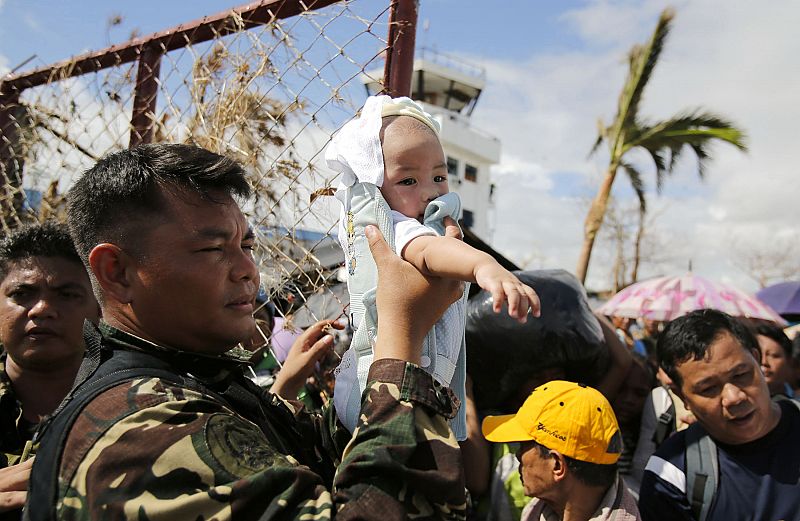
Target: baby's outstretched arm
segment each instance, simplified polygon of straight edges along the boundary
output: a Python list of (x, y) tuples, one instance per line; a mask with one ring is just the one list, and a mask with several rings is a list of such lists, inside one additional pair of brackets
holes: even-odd
[(499, 313), (504, 302), (508, 301), (508, 314), (523, 323), (527, 320), (528, 309), (537, 318), (540, 313), (540, 303), (537, 295), (532, 288), (526, 285), (489, 255), (474, 248), (453, 237), (421, 236), (411, 240), (402, 251), (402, 258), (414, 265), (422, 274), (477, 283), (480, 287), (492, 293), (494, 311)]

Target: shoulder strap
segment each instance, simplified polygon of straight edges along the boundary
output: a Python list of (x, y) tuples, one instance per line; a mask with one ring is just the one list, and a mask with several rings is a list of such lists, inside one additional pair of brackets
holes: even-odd
[(659, 416), (657, 420), (656, 427), (652, 440), (656, 445), (656, 447), (660, 446), (667, 437), (675, 431), (677, 427), (676, 418), (676, 408), (670, 396), (669, 408)]
[(686, 495), (689, 500), (693, 516), (697, 521), (705, 521), (714, 502), (719, 479), (719, 473), (718, 454), (716, 444), (701, 426), (695, 423), (686, 430), (686, 450), (685, 454), (686, 484)]
[(42, 438), (30, 476), (28, 495), (23, 515), (24, 521), (43, 520), (55, 520), (58, 485), (58, 476), (67, 435), (86, 405), (102, 392), (128, 380), (139, 377), (156, 377), (171, 381), (175, 379), (175, 375), (163, 370), (137, 367), (120, 370), (103, 375), (81, 387), (78, 392), (70, 396), (70, 400), (62, 403), (57, 415), (51, 416), (45, 429), (37, 432), (37, 437)]
[[(115, 351), (104, 348), (101, 334), (95, 325), (87, 322), (84, 326), (84, 337), (87, 347), (87, 352), (73, 387), (54, 413), (40, 424), (34, 439), (40, 443), (31, 473), (27, 499), (23, 514), (23, 520), (56, 520), (56, 505), (58, 490), (58, 476), (67, 436), (72, 426), (88, 404), (101, 393), (126, 381), (141, 377), (160, 378), (169, 383), (219, 396), (198, 382), (181, 376), (160, 366), (153, 367), (153, 356), (133, 351)], [(220, 398), (224, 404), (228, 402)]]

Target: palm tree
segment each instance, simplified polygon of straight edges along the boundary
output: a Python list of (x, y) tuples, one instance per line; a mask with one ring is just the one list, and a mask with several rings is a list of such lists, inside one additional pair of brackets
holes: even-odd
[(626, 153), (637, 146), (644, 149), (652, 159), (656, 169), (656, 186), (659, 193), (667, 175), (671, 174), (680, 155), (688, 146), (698, 158), (698, 172), (700, 179), (704, 178), (704, 165), (710, 159), (708, 144), (715, 139), (727, 142), (745, 152), (744, 133), (723, 117), (701, 110), (687, 111), (664, 121), (649, 122), (640, 118), (638, 113), (642, 95), (660, 56), (674, 16), (674, 10), (664, 9), (652, 36), (645, 45), (634, 45), (629, 54), (629, 72), (619, 99), (617, 113), (612, 124), (606, 128), (600, 121), (599, 135), (592, 149), (593, 154), (602, 142), (606, 141), (610, 152), (609, 164), (602, 183), (591, 205), (585, 221), (583, 245), (576, 272), (579, 279), (584, 283), (596, 236), (603, 222), (613, 182), (620, 168), (626, 173), (640, 204), (640, 223), (646, 211), (646, 202), (644, 181), (638, 169), (624, 158)]

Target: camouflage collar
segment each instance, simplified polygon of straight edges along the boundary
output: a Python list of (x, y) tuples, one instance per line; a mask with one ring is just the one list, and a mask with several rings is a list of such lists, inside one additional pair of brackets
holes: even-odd
[(195, 359), (199, 362), (209, 362), (242, 365), (248, 364), (253, 353), (238, 346), (219, 355), (187, 351), (155, 343), (116, 328), (101, 320), (98, 327), (102, 336), (116, 344), (126, 348), (152, 353), (160, 353), (171, 358)]

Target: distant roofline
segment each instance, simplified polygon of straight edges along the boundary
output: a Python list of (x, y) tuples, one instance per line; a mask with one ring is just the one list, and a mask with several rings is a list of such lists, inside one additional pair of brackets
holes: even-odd
[(416, 49), (415, 61), (418, 59), (427, 61), (447, 68), (455, 70), (463, 74), (486, 81), (486, 68), (475, 65), (466, 61), (461, 58), (426, 47), (421, 47)]

